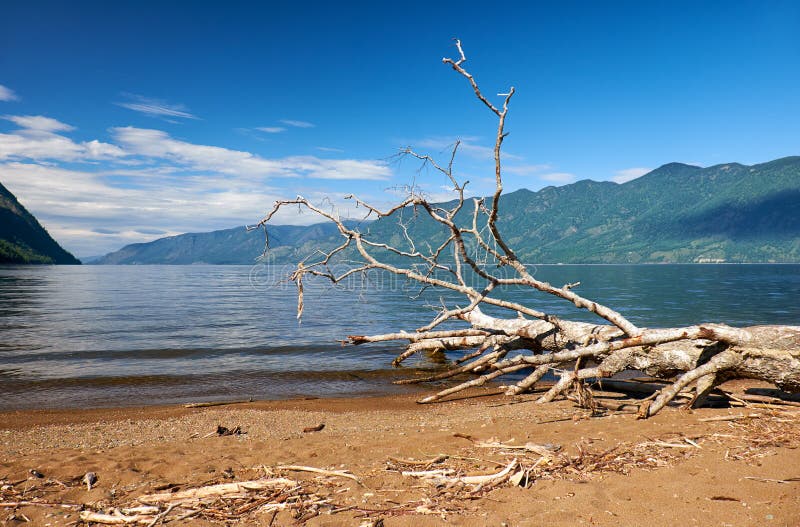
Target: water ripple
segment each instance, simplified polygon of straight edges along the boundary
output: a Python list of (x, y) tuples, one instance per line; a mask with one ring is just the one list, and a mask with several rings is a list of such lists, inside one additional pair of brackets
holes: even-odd
[[(396, 390), (387, 379), (407, 372), (386, 369), (400, 345), (341, 347), (337, 341), (352, 333), (365, 334), (410, 329), (426, 324), (433, 313), (427, 305), (439, 303), (439, 293), (429, 291), (414, 303), (405, 284), (373, 290), (338, 290), (310, 280), (305, 293), (306, 309), (302, 325), (295, 320), (295, 289), (286, 284), (274, 288), (252, 282), (250, 266), (0, 266), (0, 409), (43, 406), (93, 406), (174, 402), (197, 397), (286, 397), (298, 394), (323, 395), (352, 395)], [(797, 324), (800, 319), (800, 265), (724, 265), (578, 266), (536, 266), (536, 277), (555, 284), (581, 281), (580, 293), (617, 309), (641, 327), (671, 326), (713, 321), (734, 325)], [(553, 297), (532, 290), (509, 290), (500, 295), (573, 320), (597, 321), (591, 314)], [(430, 368), (440, 367), (422, 357), (411, 363), (411, 367)], [(286, 269), (268, 268), (259, 270), (274, 278)]]

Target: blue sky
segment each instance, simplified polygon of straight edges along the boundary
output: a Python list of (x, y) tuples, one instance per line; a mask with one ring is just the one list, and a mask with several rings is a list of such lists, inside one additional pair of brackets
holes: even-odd
[[(440, 61), (456, 54), (451, 38), (461, 38), (468, 58), (466, 66), (489, 96), (516, 88), (507, 126), (506, 189), (538, 188), (586, 179), (624, 181), (673, 160), (706, 166), (733, 161), (751, 164), (800, 153), (800, 2), (507, 2), (497, 7), (471, 2), (258, 2), (51, 2), (6, 0), (0, 7), (0, 179), (66, 248), (81, 256), (106, 253), (127, 244), (173, 234), (225, 228), (257, 221), (277, 198), (301, 195), (320, 201), (327, 197), (348, 213), (341, 196), (353, 192), (380, 204), (396, 199), (395, 188), (413, 181), (435, 198), (448, 198), (445, 182), (408, 160), (399, 162), (392, 156), (403, 146), (442, 157), (457, 137), (465, 142), (455, 167), (473, 195), (490, 192), (492, 175), (489, 153), (496, 124), (492, 115), (476, 102), (466, 82)], [(288, 214), (279, 219), (284, 223), (307, 223), (312, 216)]]

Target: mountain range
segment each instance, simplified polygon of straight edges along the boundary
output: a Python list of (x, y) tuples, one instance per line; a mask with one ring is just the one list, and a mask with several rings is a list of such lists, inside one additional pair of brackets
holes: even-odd
[[(505, 194), (501, 200), (500, 231), (526, 263), (656, 263), (679, 262), (800, 262), (800, 155), (751, 166), (729, 163), (705, 168), (679, 163), (670, 163), (626, 183), (582, 181), (559, 187), (547, 187), (535, 192), (523, 189)], [(250, 264), (263, 252), (264, 235), (241, 228), (175, 236), (146, 243), (129, 245), (94, 262), (102, 264)], [(295, 263), (318, 249), (332, 248), (341, 241), (333, 224), (319, 224), (310, 226), (269, 226), (271, 263)], [(405, 241), (395, 218), (362, 223), (358, 227), (377, 239), (402, 247)], [(445, 235), (423, 212), (413, 216), (407, 227), (412, 238), (434, 244)], [(466, 223), (469, 213), (465, 211), (459, 220)]]
[(0, 183), (0, 264), (80, 264), (79, 260), (60, 246), (41, 225), (19, 202), (13, 194)]
[[(731, 162), (706, 168), (672, 162), (624, 184), (585, 180), (559, 187), (547, 187), (535, 192), (523, 189), (505, 194), (501, 199), (500, 231), (525, 263), (796, 262), (800, 262), (800, 155), (749, 166)], [(264, 233), (240, 227), (210, 232), (185, 234), (127, 246), (89, 262), (96, 264), (252, 264), (264, 251)], [(0, 263), (43, 263), (76, 264), (81, 262), (62, 248), (6, 188), (0, 184)], [(327, 222), (308, 226), (268, 225), (270, 245), (269, 263), (295, 263), (317, 251), (330, 249), (342, 242), (334, 225)], [(348, 222), (375, 239), (403, 248), (408, 246), (395, 217), (374, 221)], [(407, 212), (405, 225), (411, 238), (434, 245), (444, 239), (444, 231), (424, 214)], [(471, 219), (468, 205), (457, 219), (465, 224)]]

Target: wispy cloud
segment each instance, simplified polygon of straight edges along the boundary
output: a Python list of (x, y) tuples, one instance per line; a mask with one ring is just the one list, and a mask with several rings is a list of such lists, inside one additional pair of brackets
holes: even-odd
[[(428, 149), (435, 150), (440, 153), (446, 152), (449, 154), (457, 141), (460, 141), (458, 152), (462, 153), (474, 159), (485, 160), (491, 160), (494, 156), (494, 148), (480, 143), (480, 138), (471, 136), (457, 138), (451, 137), (434, 136), (411, 142), (412, 148)], [(522, 160), (523, 157), (503, 152), (502, 158), (508, 160)], [(421, 154), (425, 152), (417, 152)]]
[(117, 105), (152, 117), (167, 118), (200, 119), (191, 113), (185, 105), (181, 104), (172, 104), (165, 101), (134, 94), (123, 94), (130, 100), (125, 102), (116, 102)]
[(624, 183), (630, 181), (650, 172), (653, 169), (649, 168), (639, 167), (635, 167), (617, 171), (612, 179), (615, 183)]
[(298, 120), (281, 119), (280, 122), (288, 126), (299, 128), (312, 128), (316, 126), (316, 125), (310, 122)]
[(540, 179), (553, 183), (560, 184), (568, 184), (573, 182), (577, 179), (575, 175), (571, 173), (561, 172), (557, 172), (553, 173), (550, 173), (539, 176)]
[(3, 85), (0, 85), (0, 101), (15, 101), (20, 98), (15, 94), (13, 90)]
[(326, 152), (337, 153), (341, 153), (345, 151), (342, 149), (330, 147), (317, 146), (316, 149), (320, 151)]
[(280, 133), (286, 131), (286, 127), (257, 127), (256, 130), (262, 131), (262, 132), (274, 134), (276, 133)]

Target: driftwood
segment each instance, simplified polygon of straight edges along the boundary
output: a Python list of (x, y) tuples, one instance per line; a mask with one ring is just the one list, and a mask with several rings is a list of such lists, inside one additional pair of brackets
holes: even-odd
[(402, 471), (400, 475), (407, 477), (412, 477), (424, 479), (428, 479), (439, 478), (453, 474), (455, 471), (452, 469), (433, 469), (435, 470), (413, 471)]
[(134, 514), (130, 515), (122, 513), (110, 514), (100, 513), (89, 511), (81, 511), (80, 518), (83, 522), (90, 523), (97, 523), (109, 525), (142, 524), (149, 524), (154, 521), (155, 516), (151, 514)]
[(421, 460), (405, 459), (393, 457), (390, 456), (388, 459), (392, 462), (397, 463), (402, 465), (413, 466), (429, 466), (446, 461), (448, 456), (443, 454), (427, 460)]
[(205, 486), (172, 493), (170, 492), (144, 495), (139, 497), (138, 501), (147, 505), (170, 504), (176, 504), (186, 505), (195, 504), (203, 501), (245, 494), (249, 491), (257, 491), (267, 489), (295, 486), (298, 482), (285, 478), (272, 478)]
[(436, 486), (457, 484), (485, 486), (490, 485), (497, 485), (505, 482), (517, 471), (519, 464), (516, 458), (515, 458), (499, 472), (491, 474), (467, 476), (453, 476), (454, 471), (451, 469), (442, 469), (423, 471), (405, 471), (401, 472), (402, 476), (418, 478)]
[(531, 443), (527, 443), (524, 445), (514, 445), (492, 441), (485, 442), (483, 441), (479, 441), (472, 444), (477, 448), (489, 448), (510, 451), (520, 451), (531, 452), (543, 456), (548, 456), (561, 449), (560, 445), (556, 445), (548, 444), (542, 445)]
[[(406, 147), (400, 155), (414, 158), (440, 173), (453, 190), (455, 200), (445, 205), (431, 203), (417, 187), (409, 188), (406, 198), (384, 211), (351, 195), (347, 197), (371, 216), (387, 221), (398, 219), (404, 239), (393, 245), (353, 226), (327, 207), (316, 206), (303, 197), (277, 201), (271, 211), (253, 228), (262, 228), (284, 207), (301, 207), (336, 225), (342, 240), (337, 248), (301, 262), (289, 277), (298, 287), (297, 318), (303, 315), (304, 280), (315, 276), (337, 284), (366, 273), (384, 272), (420, 286), (421, 290), (438, 289), (462, 297), (463, 305), (444, 305), (431, 322), (414, 330), (378, 335), (350, 335), (347, 341), (353, 345), (392, 341), (406, 342), (406, 347), (394, 361), (395, 366), (416, 353), (461, 350), (466, 354), (447, 372), (405, 381), (411, 383), (442, 380), (465, 374), (478, 375), (420, 400), (429, 404), (471, 387), (479, 386), (513, 372), (528, 371), (528, 376), (505, 389), (509, 396), (533, 390), (548, 371), (556, 374), (559, 380), (537, 400), (544, 403), (574, 392), (587, 394), (586, 384), (629, 370), (639, 370), (653, 377), (670, 381), (639, 405), (640, 418), (656, 414), (684, 390), (692, 389), (692, 404), (700, 405), (713, 387), (731, 378), (763, 379), (784, 391), (800, 392), (800, 326), (760, 326), (737, 328), (721, 324), (704, 324), (675, 328), (640, 328), (616, 310), (575, 293), (578, 283), (557, 286), (538, 280), (503, 237), (497, 224), (503, 187), (501, 150), (506, 134), (505, 123), (514, 88), (501, 95), (502, 105), (496, 106), (481, 91), (473, 76), (464, 69), (466, 58), (459, 40), (455, 42), (459, 58), (442, 60), (468, 81), (478, 100), (498, 119), (493, 151), (495, 190), (490, 197), (470, 200), (465, 197), (466, 182), (459, 182), (452, 169), (460, 143), (456, 141), (446, 165)], [(553, 295), (597, 316), (600, 324), (566, 321), (528, 305), (505, 299), (496, 293), (510, 287), (531, 289)], [(442, 230), (441, 241), (415, 239), (409, 232), (408, 218), (419, 215)], [(480, 308), (488, 306), (508, 314), (507, 318), (492, 317)], [(334, 267), (343, 261), (350, 262), (342, 272)]]
[[(224, 502), (231, 505), (236, 499), (245, 503), (231, 511), (238, 517), (255, 509), (276, 511), (289, 507), (285, 500), (275, 499), (286, 490), (296, 491), (301, 488), (296, 481), (284, 478), (262, 478), (262, 479), (204, 486), (181, 491), (150, 494), (138, 497), (137, 501), (145, 505), (125, 508), (115, 508), (108, 512), (100, 512), (87, 509), (80, 512), (80, 519), (87, 524), (92, 523), (108, 525), (123, 525), (138, 524), (152, 527), (164, 521), (171, 512), (177, 509), (183, 512), (172, 519), (181, 520), (201, 514), (214, 515), (215, 511), (211, 506)], [(267, 497), (259, 496), (258, 492), (267, 492)], [(233, 518), (229, 512), (225, 518)]]

